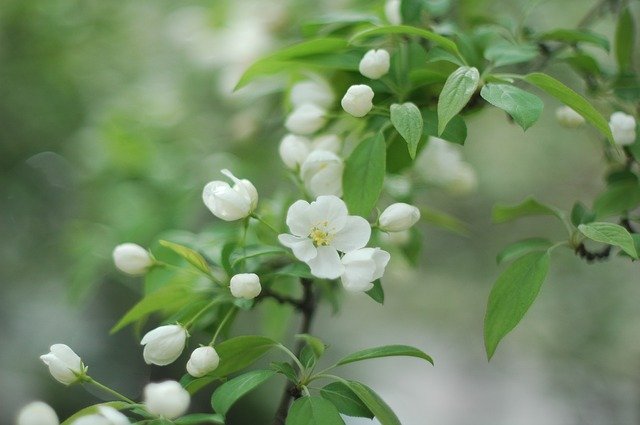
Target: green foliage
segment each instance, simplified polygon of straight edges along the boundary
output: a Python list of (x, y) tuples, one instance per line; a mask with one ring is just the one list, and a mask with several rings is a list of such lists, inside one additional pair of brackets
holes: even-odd
[(533, 44), (516, 44), (506, 41), (499, 41), (489, 46), (484, 53), (484, 57), (496, 67), (518, 64), (530, 61), (538, 56), (538, 48)]
[(614, 223), (600, 222), (594, 222), (587, 224), (582, 224), (578, 226), (579, 231), (588, 238), (594, 241), (609, 244), (620, 248), (629, 255), (637, 260), (638, 254), (635, 248), (634, 240), (629, 232), (623, 227)]
[(532, 126), (539, 118), (543, 109), (543, 102), (536, 96), (514, 86), (506, 84), (487, 84), (482, 89), (480, 94), (486, 100), (493, 105), (504, 110), (525, 130)]
[(542, 203), (531, 197), (529, 197), (519, 204), (513, 206), (501, 205), (495, 205), (492, 212), (492, 218), (495, 223), (503, 223), (517, 219), (525, 216), (540, 215), (552, 215), (562, 220), (564, 215), (564, 213), (556, 208)]
[(397, 356), (404, 356), (421, 358), (432, 364), (434, 363), (430, 356), (418, 349), (407, 345), (388, 345), (386, 346), (376, 347), (363, 350), (353, 353), (341, 359), (337, 363), (337, 365), (343, 365), (355, 362), (377, 358)]
[(215, 412), (225, 416), (231, 407), (241, 398), (249, 392), (264, 383), (277, 373), (272, 370), (255, 370), (236, 377), (226, 382), (216, 389), (212, 395), (211, 400), (211, 404)]
[(423, 120), (420, 111), (416, 105), (410, 102), (402, 104), (392, 104), (390, 108), (390, 118), (393, 125), (398, 132), (403, 138), (407, 142), (409, 153), (412, 159), (415, 159), (419, 142), (422, 136), (423, 128)]
[(629, 8), (627, 7), (620, 14), (616, 28), (615, 37), (615, 54), (619, 72), (622, 73), (630, 70), (633, 65), (633, 60), (635, 33), (635, 25)]
[(624, 180), (610, 184), (605, 191), (598, 196), (594, 202), (593, 209), (595, 214), (598, 219), (605, 218), (632, 210), (640, 204), (640, 185), (637, 179), (635, 181)]
[(177, 419), (173, 422), (177, 425), (189, 425), (212, 424), (224, 424), (224, 417), (219, 414), (208, 414), (196, 413), (194, 414), (190, 414)]
[(344, 422), (340, 416), (338, 411), (334, 405), (329, 401), (317, 396), (307, 396), (298, 399), (293, 403), (287, 417), (285, 424), (288, 425), (344, 425)]
[(326, 345), (323, 341), (318, 338), (308, 334), (297, 334), (295, 337), (305, 342), (312, 350), (316, 358), (320, 358), (324, 353)]
[(390, 407), (370, 388), (361, 383), (353, 381), (349, 381), (346, 383), (349, 388), (374, 415), (381, 425), (401, 425), (400, 421)]
[(61, 425), (71, 425), (78, 419), (84, 416), (94, 414), (98, 412), (98, 407), (101, 406), (111, 407), (117, 410), (126, 409), (129, 405), (128, 403), (120, 401), (112, 401), (110, 402), (100, 403), (86, 407), (80, 410), (66, 419), (66, 420), (61, 423)]
[(162, 246), (170, 249), (179, 255), (196, 268), (205, 274), (210, 276), (211, 271), (207, 262), (201, 254), (194, 250), (185, 246), (175, 243), (163, 240), (158, 241)]
[(321, 396), (331, 402), (337, 409), (340, 413), (348, 416), (359, 417), (363, 417), (373, 419), (374, 415), (371, 411), (360, 399), (347, 384), (340, 382), (334, 382), (327, 385), (320, 390)]
[(457, 56), (461, 55), (455, 43), (449, 39), (430, 31), (410, 26), (400, 25), (398, 26), (387, 26), (368, 29), (356, 34), (350, 39), (350, 43), (371, 37), (383, 35), (397, 34), (413, 36), (417, 36), (426, 39), (435, 43), (444, 49)]
[(530, 238), (524, 240), (518, 241), (508, 245), (497, 255), (496, 260), (497, 264), (499, 265), (503, 263), (512, 261), (532, 251), (544, 251), (551, 247), (553, 243), (547, 239), (541, 238)]
[(377, 279), (373, 282), (374, 286), (370, 290), (366, 291), (366, 294), (379, 304), (383, 304), (384, 302), (384, 290), (381, 283), (380, 279)]
[(343, 179), (344, 200), (348, 207), (350, 213), (363, 216), (367, 216), (376, 204), (384, 182), (386, 157), (384, 136), (379, 133), (362, 141), (351, 154), (346, 161)]
[(442, 135), (447, 125), (452, 118), (461, 111), (463, 107), (467, 104), (478, 87), (480, 76), (477, 69), (464, 66), (459, 68), (450, 75), (445, 84), (438, 100), (438, 134)]
[(609, 40), (603, 35), (584, 29), (556, 29), (542, 34), (537, 38), (542, 41), (557, 41), (572, 45), (582, 43), (594, 45), (600, 47), (608, 52), (610, 48)]

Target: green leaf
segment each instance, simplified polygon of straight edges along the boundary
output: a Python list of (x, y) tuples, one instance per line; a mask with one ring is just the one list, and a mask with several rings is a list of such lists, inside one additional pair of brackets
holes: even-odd
[[(438, 132), (438, 116), (437, 111), (433, 110), (423, 109), (422, 112), (424, 124), (424, 132), (426, 136), (440, 137), (445, 140), (457, 144), (464, 145), (467, 135), (467, 128), (464, 120), (461, 116), (456, 115), (450, 120), (441, 135)], [(421, 143), (419, 149), (423, 147), (423, 143)]]
[(219, 414), (214, 414), (197, 413), (193, 414), (189, 414), (173, 421), (177, 425), (189, 425), (212, 424), (224, 424), (224, 417)]
[(248, 367), (264, 355), (272, 348), (279, 344), (272, 339), (260, 336), (243, 335), (225, 341), (219, 344), (215, 347), (220, 359), (220, 363), (217, 369), (208, 375), (200, 378), (196, 378), (186, 375), (181, 379), (181, 383), (192, 395), (203, 387), (216, 380)]
[(111, 407), (117, 410), (121, 410), (127, 408), (130, 404), (122, 401), (112, 401), (110, 402), (100, 403), (86, 407), (80, 410), (66, 419), (66, 420), (61, 423), (61, 425), (70, 425), (74, 423), (78, 419), (84, 416), (93, 414), (98, 413), (98, 407), (100, 406)]
[(459, 113), (468, 102), (478, 86), (480, 75), (476, 68), (464, 66), (459, 68), (449, 76), (439, 96), (437, 109), (438, 113), (438, 134), (441, 135), (449, 122), (455, 115)]
[(612, 143), (614, 143), (612, 135), (607, 120), (583, 97), (559, 81), (543, 73), (532, 73), (525, 76), (524, 80), (536, 86), (573, 109), (593, 125)]
[(272, 370), (283, 375), (292, 382), (298, 383), (299, 379), (298, 378), (297, 373), (291, 364), (286, 362), (272, 362), (270, 366)]
[(335, 406), (329, 401), (317, 396), (308, 396), (297, 399), (292, 405), (287, 416), (285, 425), (344, 425), (344, 422)]
[(353, 381), (348, 381), (347, 385), (374, 415), (377, 418), (381, 425), (401, 425), (400, 421), (391, 409), (372, 389), (361, 383)]
[(314, 277), (310, 272), (309, 268), (306, 264), (298, 262), (299, 263), (290, 264), (279, 269), (272, 273), (277, 276), (286, 276), (304, 278), (313, 279)]
[(468, 224), (449, 214), (427, 206), (420, 206), (421, 220), (462, 236), (469, 236), (470, 232)]
[(543, 110), (543, 101), (538, 97), (514, 86), (506, 84), (487, 84), (482, 89), (480, 95), (487, 101), (493, 105), (504, 110), (525, 130), (526, 130), (538, 120)]
[(624, 180), (609, 185), (604, 193), (599, 195), (594, 202), (593, 209), (597, 218), (601, 219), (635, 209), (640, 203), (640, 186), (637, 181), (632, 181)]
[(635, 25), (629, 8), (627, 7), (620, 15), (617, 24), (615, 35), (615, 55), (617, 60), (619, 73), (631, 70), (633, 66), (634, 43), (635, 37)]
[(168, 241), (164, 240), (160, 240), (159, 243), (163, 246), (170, 249), (176, 253), (189, 262), (193, 266), (207, 275), (211, 275), (211, 271), (209, 265), (202, 255), (196, 251), (190, 248)]
[(384, 292), (380, 279), (376, 279), (373, 283), (375, 285), (371, 289), (365, 292), (365, 293), (375, 301), (380, 304), (384, 304)]
[(316, 357), (316, 358), (320, 358), (324, 353), (326, 345), (323, 341), (318, 338), (308, 334), (296, 334), (295, 337), (304, 341), (313, 351)]
[(497, 255), (496, 261), (499, 265), (505, 262), (508, 262), (518, 258), (527, 253), (534, 251), (542, 251), (547, 249), (553, 245), (553, 243), (547, 239), (541, 238), (530, 238), (524, 240), (518, 241), (507, 246)]
[(330, 401), (337, 409), (341, 413), (348, 416), (357, 417), (363, 417), (373, 419), (374, 415), (371, 411), (350, 388), (349, 386), (341, 382), (334, 382), (327, 385), (320, 390), (320, 393), (322, 397)]
[(346, 161), (343, 179), (344, 200), (351, 214), (367, 217), (377, 202), (384, 183), (386, 152), (384, 137), (382, 133), (378, 134), (362, 141), (351, 154)]
[(592, 223), (579, 225), (578, 230), (589, 239), (599, 242), (619, 247), (633, 258), (637, 259), (638, 257), (633, 238), (629, 232), (623, 227), (614, 223), (600, 222), (594, 222)]
[(496, 67), (521, 63), (530, 61), (538, 56), (538, 47), (532, 44), (514, 44), (507, 41), (500, 41), (489, 46), (484, 53), (484, 57)]
[(564, 215), (563, 212), (551, 206), (541, 203), (532, 197), (528, 197), (521, 203), (513, 206), (501, 205), (495, 205), (492, 212), (492, 218), (495, 223), (504, 223), (524, 216), (541, 215), (552, 215), (557, 217), (562, 220)]
[(596, 217), (595, 212), (590, 211), (580, 202), (576, 202), (572, 208), (570, 217), (571, 219), (571, 223), (575, 226), (592, 222)]
[(212, 395), (211, 400), (211, 404), (215, 412), (225, 416), (231, 407), (242, 397), (275, 375), (277, 373), (272, 370), (255, 370), (236, 377), (226, 382), (217, 388)]
[(390, 108), (390, 119), (394, 127), (407, 143), (409, 152), (412, 159), (415, 159), (417, 148), (421, 138), (423, 130), (423, 120), (420, 111), (416, 105), (410, 102), (402, 104), (392, 104)]
[(585, 29), (557, 29), (552, 31), (546, 32), (537, 37), (542, 41), (549, 41), (547, 40), (564, 42), (568, 44), (586, 43), (601, 47), (608, 52), (610, 48), (609, 40), (604, 36)]
[(420, 358), (425, 360), (432, 364), (434, 363), (431, 357), (417, 348), (405, 345), (387, 345), (385, 346), (375, 347), (359, 351), (351, 354), (343, 358), (336, 363), (336, 365), (342, 365), (365, 360), (377, 358), (397, 356), (404, 356)]
[(354, 35), (349, 41), (350, 44), (357, 40), (381, 35), (396, 34), (412, 35), (424, 38), (435, 43), (444, 49), (460, 57), (460, 53), (457, 46), (453, 41), (446, 38), (433, 32), (411, 26), (400, 25), (396, 26), (390, 26), (376, 27), (362, 31)]
[(548, 272), (549, 262), (549, 254), (547, 250), (543, 252), (531, 252), (514, 261), (499, 277), (495, 283), (490, 293), (484, 323), (484, 339), (488, 360), (492, 357), (500, 341), (519, 323), (534, 301)]
[(240, 262), (247, 259), (257, 257), (269, 255), (280, 255), (287, 254), (288, 251), (279, 246), (257, 245), (251, 245), (244, 247), (237, 247), (231, 254), (229, 258), (232, 269)]

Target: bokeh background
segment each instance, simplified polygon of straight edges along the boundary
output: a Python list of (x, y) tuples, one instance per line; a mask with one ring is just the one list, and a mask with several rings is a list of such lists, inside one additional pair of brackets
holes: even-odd
[[(342, 10), (371, 10), (371, 1), (228, 0), (202, 1), (3, 0), (0, 6), (0, 364), (0, 423), (12, 423), (17, 408), (34, 398), (49, 401), (63, 418), (97, 399), (79, 387), (61, 388), (38, 359), (51, 343), (66, 342), (80, 353), (94, 376), (134, 397), (149, 379), (180, 375), (183, 362), (168, 371), (144, 366), (138, 341), (129, 329), (109, 337), (110, 326), (139, 298), (139, 281), (116, 273), (109, 258), (114, 245), (127, 240), (149, 246), (165, 230), (182, 229), (195, 232), (216, 222), (200, 201), (201, 188), (225, 166), (253, 180), (264, 197), (287, 184), (275, 148), (284, 133), (278, 83), (264, 82), (231, 94), (237, 76), (255, 59), (300, 37), (300, 23), (324, 13)], [(553, 119), (554, 101), (546, 98), (545, 114), (526, 134), (491, 107), (467, 119), (470, 133), (463, 153), (478, 173), (478, 191), (463, 197), (433, 189), (424, 195), (426, 204), (449, 212), (468, 223), (472, 234), (466, 238), (426, 225), (419, 269), (413, 270), (397, 256), (385, 280), (387, 301), (383, 308), (363, 296), (348, 296), (338, 317), (333, 317), (329, 308), (321, 310), (314, 333), (332, 345), (329, 356), (335, 358), (362, 347), (402, 342), (420, 347), (433, 356), (437, 366), (429, 367), (414, 359), (386, 359), (355, 365), (344, 373), (363, 380), (383, 396), (407, 425), (505, 425), (634, 424), (640, 422), (640, 289), (637, 265), (619, 259), (588, 266), (568, 251), (558, 251), (541, 295), (521, 325), (504, 341), (491, 363), (486, 362), (482, 340), (482, 323), (487, 295), (500, 269), (495, 264), (495, 255), (505, 244), (527, 236), (563, 237), (563, 229), (550, 219), (526, 219), (514, 224), (491, 225), (490, 210), (495, 202), (517, 202), (529, 194), (568, 210), (576, 199), (589, 205), (602, 186), (606, 165), (598, 136), (592, 129), (565, 130)], [(542, 29), (573, 26), (594, 2), (585, 0), (539, 1), (468, 0), (456, 2), (459, 17), (496, 14)], [(274, 412), (281, 381), (246, 398), (233, 414), (230, 423), (267, 423)], [(613, 20), (604, 18), (594, 29), (611, 36)], [(241, 326), (258, 328), (264, 317), (247, 317)], [(553, 70), (579, 88), (568, 69)]]

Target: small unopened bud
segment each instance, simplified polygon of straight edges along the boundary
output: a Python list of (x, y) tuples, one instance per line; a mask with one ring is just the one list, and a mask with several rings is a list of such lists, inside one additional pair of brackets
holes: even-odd
[(279, 153), (282, 160), (287, 167), (294, 170), (299, 169), (302, 164), (307, 157), (310, 151), (309, 147), (310, 142), (306, 137), (289, 134), (284, 137), (281, 142), (279, 148)]
[(556, 109), (556, 118), (561, 125), (568, 128), (577, 128), (585, 123), (585, 119), (579, 114), (569, 106), (562, 106)]
[(132, 275), (144, 275), (155, 262), (149, 252), (144, 248), (134, 243), (124, 243), (115, 247), (112, 254), (115, 266), (123, 272)]
[(54, 410), (46, 403), (40, 401), (36, 401), (28, 404), (21, 409), (18, 414), (16, 420), (16, 425), (59, 425), (59, 420)]
[(372, 101), (374, 96), (373, 90), (367, 85), (352, 85), (347, 91), (341, 101), (341, 105), (346, 112), (355, 117), (363, 117), (370, 112), (373, 107)]
[(147, 364), (153, 364), (161, 366), (167, 365), (175, 361), (180, 355), (184, 349), (188, 335), (186, 329), (179, 325), (165, 325), (156, 328), (145, 334), (141, 341), (141, 345), (144, 345), (143, 355), (144, 359)]
[(327, 134), (314, 138), (311, 144), (312, 150), (322, 150), (332, 152), (337, 154), (341, 149), (341, 141), (339, 137), (335, 135), (331, 134)]
[(261, 291), (261, 286), (259, 278), (255, 273), (241, 273), (233, 276), (230, 281), (230, 289), (233, 296), (237, 298), (252, 299), (258, 296)]
[(622, 146), (633, 144), (636, 139), (636, 121), (634, 117), (619, 111), (613, 113), (610, 118), (609, 124), (615, 143)]
[(327, 119), (325, 110), (314, 104), (310, 103), (305, 103), (295, 108), (288, 116), (285, 122), (285, 126), (291, 133), (302, 135), (307, 135), (312, 134), (321, 129), (326, 123)]
[(204, 187), (202, 195), (203, 201), (209, 210), (217, 217), (226, 221), (232, 221), (241, 219), (250, 215), (256, 208), (258, 201), (258, 193), (254, 185), (248, 179), (239, 179), (232, 174), (229, 170), (224, 169), (220, 172), (226, 176), (234, 182), (233, 188), (227, 182), (221, 181), (214, 181), (210, 182)]
[(52, 376), (61, 383), (68, 385), (72, 384), (78, 381), (81, 376), (85, 374), (85, 368), (80, 357), (68, 346), (64, 344), (55, 344), (50, 347), (50, 352), (41, 356), (40, 359), (47, 365)]
[(210, 346), (205, 346), (194, 349), (186, 366), (187, 372), (194, 377), (201, 377), (213, 371), (218, 367), (220, 360), (219, 356), (215, 349)]
[(395, 25), (399, 25), (402, 23), (401, 8), (401, 0), (387, 0), (384, 7), (385, 15), (390, 24)]
[(330, 108), (335, 99), (335, 96), (330, 86), (324, 81), (317, 79), (311, 79), (298, 82), (292, 88), (290, 94), (291, 103), (296, 107), (300, 106), (306, 103), (310, 103), (316, 105), (321, 108)]
[(97, 406), (97, 413), (83, 416), (75, 420), (71, 425), (130, 425), (130, 422), (126, 416), (110, 406)]
[(144, 403), (148, 412), (154, 415), (169, 419), (174, 419), (184, 414), (188, 409), (190, 402), (190, 395), (177, 381), (165, 381), (160, 383), (150, 383), (144, 389)]
[(397, 232), (409, 229), (411, 227), (420, 220), (420, 210), (415, 206), (404, 203), (395, 203), (386, 208), (380, 216), (379, 219), (380, 228), (385, 231), (392, 232)]
[(390, 68), (390, 55), (385, 49), (373, 49), (366, 52), (359, 64), (359, 71), (362, 75), (371, 79), (378, 79), (387, 74)]

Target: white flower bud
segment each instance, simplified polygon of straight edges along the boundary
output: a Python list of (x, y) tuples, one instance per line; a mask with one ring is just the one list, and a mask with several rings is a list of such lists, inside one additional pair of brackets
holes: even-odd
[(16, 420), (16, 425), (59, 425), (59, 420), (54, 410), (46, 403), (40, 401), (36, 401), (28, 404), (21, 409), (18, 414)]
[(241, 273), (233, 276), (230, 281), (230, 289), (233, 296), (237, 298), (252, 299), (258, 296), (261, 291), (261, 286), (259, 278), (255, 273)]
[(327, 119), (325, 110), (312, 103), (305, 103), (296, 107), (288, 116), (285, 122), (285, 126), (291, 133), (302, 135), (308, 135), (314, 133), (322, 128), (326, 123)]
[(412, 188), (412, 184), (411, 179), (403, 175), (388, 175), (385, 179), (384, 186), (387, 192), (394, 197), (399, 198), (403, 198), (409, 196), (411, 192)]
[(224, 169), (220, 172), (228, 177), (235, 183), (232, 188), (227, 182), (219, 181), (214, 181), (210, 182), (204, 187), (202, 195), (204, 203), (215, 216), (226, 221), (232, 221), (241, 219), (250, 215), (256, 208), (258, 201), (258, 194), (256, 188), (249, 180), (236, 178), (229, 170)]
[(290, 94), (290, 100), (294, 107), (301, 106), (306, 103), (309, 103), (325, 109), (330, 108), (336, 98), (330, 86), (326, 82), (319, 79), (311, 79), (296, 83), (292, 88)]
[(184, 414), (188, 409), (190, 402), (190, 395), (177, 381), (165, 381), (160, 383), (149, 383), (144, 389), (144, 403), (148, 412), (154, 415), (170, 419), (176, 418)]
[(455, 194), (462, 195), (472, 192), (476, 189), (478, 184), (477, 179), (477, 175), (474, 169), (470, 164), (464, 162), (459, 164), (452, 179), (447, 186), (448, 189)]
[(379, 248), (361, 248), (347, 253), (342, 257), (341, 261), (344, 266), (344, 272), (341, 277), (341, 281), (345, 289), (351, 292), (365, 292), (373, 288), (373, 282), (383, 276), (386, 266), (391, 258), (389, 253)]
[(387, 74), (390, 68), (390, 55), (385, 49), (373, 49), (366, 52), (359, 64), (359, 71), (362, 75), (371, 79), (378, 79)]
[(380, 228), (384, 231), (391, 232), (397, 232), (409, 229), (411, 227), (420, 220), (420, 210), (415, 206), (404, 203), (394, 203), (386, 208), (379, 217)]
[(568, 128), (576, 128), (584, 124), (585, 120), (583, 117), (570, 107), (565, 105), (560, 107), (556, 109), (556, 118), (561, 125)]
[(140, 275), (145, 274), (154, 263), (154, 261), (149, 252), (144, 248), (139, 245), (132, 243), (124, 243), (115, 247), (112, 254), (114, 263), (117, 268), (123, 272), (132, 275)]
[(340, 157), (330, 151), (317, 150), (310, 153), (301, 168), (301, 177), (306, 188), (314, 197), (322, 195), (329, 195), (342, 196), (342, 175), (344, 168), (344, 164)]
[(619, 111), (613, 113), (610, 118), (609, 124), (615, 143), (623, 146), (633, 144), (636, 139), (636, 121), (634, 117)]
[(312, 150), (322, 150), (332, 152), (337, 154), (341, 148), (341, 141), (339, 137), (335, 135), (331, 134), (315, 137), (311, 143)]
[(180, 355), (184, 349), (188, 334), (185, 328), (179, 325), (165, 325), (156, 328), (145, 334), (141, 341), (141, 345), (144, 345), (143, 355), (144, 359), (147, 364), (153, 364), (161, 366), (167, 365), (175, 361)]
[(187, 372), (194, 377), (201, 377), (213, 371), (218, 367), (220, 359), (218, 354), (214, 348), (210, 346), (205, 346), (194, 349), (186, 366)]
[(402, 25), (401, 8), (401, 0), (387, 0), (384, 7), (385, 15), (390, 24), (395, 25)]
[(411, 239), (411, 234), (409, 230), (404, 231), (384, 233), (380, 235), (383, 241), (393, 245), (399, 246), (403, 246), (409, 243)]
[(355, 117), (364, 117), (374, 107), (372, 102), (374, 95), (373, 89), (366, 85), (352, 85), (347, 91), (341, 101), (341, 105), (345, 111)]
[(310, 141), (306, 137), (289, 134), (284, 137), (281, 142), (279, 148), (279, 153), (282, 160), (287, 167), (294, 170), (298, 169), (307, 157), (310, 151), (309, 147)]
[(78, 381), (78, 375), (82, 375), (86, 372), (81, 359), (70, 347), (64, 344), (55, 344), (50, 347), (50, 352), (39, 357), (49, 368), (50, 374), (62, 384), (69, 385)]
[(114, 408), (107, 406), (97, 406), (98, 413), (84, 416), (77, 419), (70, 425), (128, 425), (131, 423), (126, 416)]

